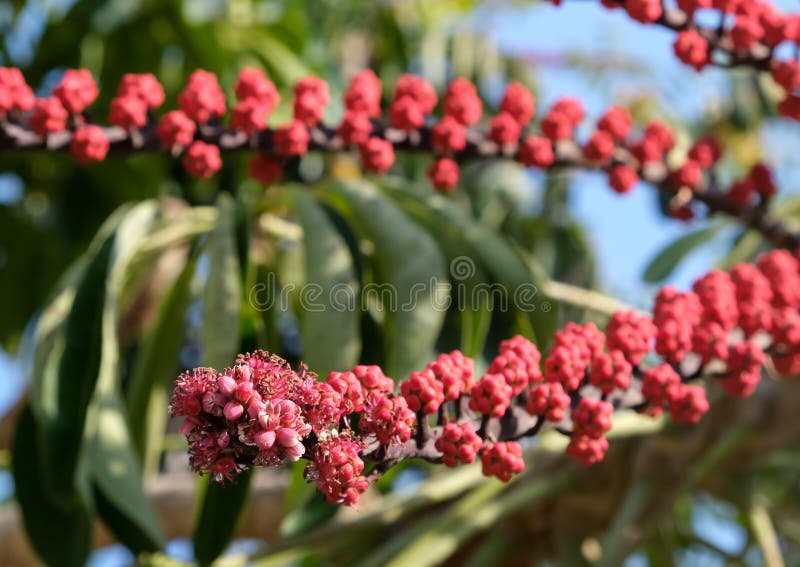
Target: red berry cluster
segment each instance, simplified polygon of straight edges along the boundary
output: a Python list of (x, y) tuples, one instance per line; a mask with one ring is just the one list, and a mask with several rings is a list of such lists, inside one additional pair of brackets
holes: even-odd
[(362, 474), (365, 465), (358, 452), (363, 448), (357, 439), (349, 432), (341, 433), (333, 430), (319, 435), (313, 454), (312, 459), (305, 472), (306, 479), (316, 482), (319, 491), (324, 494), (327, 501), (333, 503), (342, 503), (350, 506), (354, 506), (363, 492), (368, 488), (369, 482)]
[[(599, 117), (594, 130), (582, 144), (575, 140), (576, 127), (586, 118), (581, 101), (563, 96), (545, 112), (538, 123), (539, 135), (533, 131), (532, 122), (537, 115), (534, 96), (520, 83), (509, 83), (496, 112), (481, 129), (483, 106), (474, 83), (459, 77), (450, 83), (441, 103), (432, 85), (421, 77), (405, 73), (396, 83), (386, 124), (380, 123), (382, 83), (369, 69), (354, 76), (343, 95), (345, 113), (334, 130), (323, 125), (324, 109), (331, 99), (327, 82), (315, 77), (300, 78), (294, 86), (292, 105), (294, 116), (290, 122), (270, 129), (269, 120), (281, 98), (275, 85), (257, 68), (243, 68), (234, 87), (237, 100), (225, 130), (220, 124), (227, 112), (226, 98), (214, 73), (194, 70), (178, 97), (179, 109), (166, 112), (153, 126), (151, 113), (166, 101), (163, 88), (152, 74), (124, 74), (110, 107), (109, 121), (120, 129), (132, 133), (152, 132), (158, 146), (181, 158), (185, 169), (192, 175), (207, 180), (222, 167), (221, 147), (240, 139), (232, 148), (259, 148), (248, 164), (249, 175), (267, 186), (282, 177), (285, 160), (305, 155), (314, 146), (329, 150), (356, 148), (365, 171), (382, 174), (394, 165), (396, 146), (431, 151), (434, 159), (428, 173), (434, 187), (447, 192), (457, 186), (461, 161), (474, 157), (498, 155), (512, 158), (529, 167), (546, 168), (556, 165), (573, 165), (606, 171), (611, 188), (622, 194), (630, 192), (642, 177), (659, 184), (659, 188), (673, 195), (669, 210), (679, 219), (693, 218), (695, 200), (718, 191), (707, 173), (722, 157), (721, 144), (709, 137), (698, 139), (681, 162), (662, 180), (648, 175), (655, 165), (665, 169), (668, 156), (676, 146), (673, 133), (665, 123), (656, 120), (637, 131), (628, 110), (613, 106)], [(50, 97), (35, 99), (18, 69), (0, 67), (0, 114), (20, 120), (41, 137), (68, 130), (72, 133), (70, 147), (77, 160), (84, 164), (104, 160), (110, 146), (106, 129), (89, 123), (85, 112), (98, 96), (98, 87), (88, 70), (67, 70)], [(718, 208), (729, 212), (758, 207), (770, 199), (776, 190), (770, 171), (763, 163), (754, 164), (747, 176), (732, 183)], [(582, 148), (578, 156), (568, 150), (577, 144)], [(437, 120), (431, 116), (438, 106), (443, 116)]]
[[(696, 280), (691, 291), (683, 292), (667, 285), (656, 296), (652, 318), (638, 311), (617, 311), (602, 332), (596, 325), (570, 323), (554, 334), (553, 346), (543, 360), (538, 347), (520, 335), (502, 342), (487, 371), (475, 381), (474, 362), (459, 351), (443, 354), (398, 385), (377, 366), (358, 366), (349, 372), (333, 372), (322, 382), (304, 367), (293, 371), (284, 360), (262, 351), (240, 356), (232, 367), (219, 372), (200, 367), (179, 376), (171, 402), (171, 415), (185, 417), (180, 429), (188, 441), (192, 469), (210, 474), (220, 482), (251, 466), (275, 466), (286, 460), (309, 459), (306, 475), (331, 502), (354, 505), (371, 480), (402, 459), (418, 457), (452, 467), (481, 459), (484, 474), (507, 481), (525, 468), (519, 440), (548, 426), (571, 437), (566, 453), (586, 466), (604, 459), (615, 408), (630, 408), (652, 416), (667, 410), (676, 423), (696, 423), (709, 408), (705, 387), (690, 382), (705, 376), (733, 396), (748, 396), (757, 388), (766, 361), (782, 375), (800, 375), (800, 259), (785, 250), (778, 250), (762, 255), (756, 264), (741, 263), (728, 272), (714, 270)], [(367, 462), (376, 464), (365, 476)]]
[(474, 462), (483, 442), (481, 438), (475, 431), (471, 423), (467, 422), (463, 423), (450, 422), (444, 425), (441, 435), (435, 440), (435, 448), (442, 453), (442, 462), (449, 467), (454, 467), (460, 464), (470, 464)]
[(493, 476), (504, 482), (508, 482), (514, 475), (518, 474), (524, 470), (525, 464), (523, 459), (521, 446), (516, 441), (510, 441), (506, 442), (488, 442), (484, 444), (481, 454), (482, 471), (485, 476)]
[[(719, 64), (724, 66), (749, 65), (762, 70), (768, 70), (777, 84), (784, 88), (787, 94), (779, 106), (780, 113), (796, 120), (800, 119), (800, 64), (796, 56), (788, 59), (778, 59), (775, 49), (783, 45), (800, 46), (800, 15), (783, 13), (767, 0), (676, 0), (677, 7), (669, 7), (661, 0), (600, 0), (605, 8), (624, 10), (630, 18), (643, 24), (657, 24), (677, 31), (673, 47), (676, 57), (699, 72), (709, 65)], [(716, 12), (721, 25), (715, 29), (707, 27), (699, 13), (707, 18), (709, 11)], [(560, 5), (562, 0), (550, 0), (553, 4)]]
[(602, 459), (608, 447), (604, 434), (611, 429), (614, 408), (608, 401), (583, 398), (571, 412), (573, 427), (570, 443), (567, 448), (567, 453), (577, 461), (586, 465), (594, 464)]

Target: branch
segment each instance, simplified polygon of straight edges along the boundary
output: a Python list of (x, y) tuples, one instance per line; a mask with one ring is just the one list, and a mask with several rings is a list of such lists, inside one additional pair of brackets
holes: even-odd
[[(698, 279), (689, 293), (666, 287), (656, 297), (652, 320), (644, 313), (631, 310), (614, 312), (603, 332), (593, 324), (570, 324), (555, 333), (553, 346), (543, 361), (537, 346), (520, 335), (500, 343), (499, 353), (481, 377), (474, 376), (474, 362), (457, 351), (442, 355), (398, 384), (400, 388), (376, 366), (358, 366), (351, 371), (331, 373), (323, 383), (302, 364), (296, 373), (285, 360), (264, 351), (240, 355), (231, 369), (197, 368), (178, 377), (171, 405), (172, 416), (186, 418), (181, 427), (189, 442), (190, 463), (197, 472), (212, 474), (219, 483), (252, 466), (277, 466), (285, 459), (307, 459), (306, 476), (331, 502), (353, 505), (370, 484), (400, 462), (416, 459), (453, 466), (481, 459), (484, 474), (507, 482), (525, 469), (518, 440), (529, 439), (551, 430), (568, 437), (567, 454), (588, 467), (602, 460), (609, 446), (607, 439), (614, 414), (626, 409), (655, 416), (667, 410), (675, 422), (697, 424), (710, 407), (705, 388), (693, 382), (718, 383), (732, 396), (747, 397), (753, 393), (765, 368), (794, 377), (800, 358), (800, 337), (797, 310), (800, 305), (800, 261), (785, 250), (776, 250), (761, 256), (757, 265), (739, 264), (730, 274), (716, 269)], [(746, 430), (735, 423), (715, 448), (692, 464), (686, 483), (692, 484), (746, 436)], [(621, 527), (610, 540), (614, 549), (622, 549)]]
[(767, 567), (785, 567), (785, 563), (783, 559), (778, 538), (767, 509), (762, 502), (754, 501), (749, 510), (749, 520), (757, 541), (763, 555), (764, 563)]
[[(747, 48), (736, 47), (729, 33), (725, 28), (723, 19), (719, 28), (708, 27), (696, 22), (692, 16), (678, 7), (669, 7), (662, 4), (662, 14), (650, 23), (679, 33), (689, 30), (693, 30), (709, 44), (709, 64), (725, 68), (738, 67), (748, 67), (761, 71), (771, 71), (774, 55), (774, 48), (766, 44), (763, 40), (755, 42), (751, 47)], [(625, 0), (606, 0), (611, 4), (624, 9)], [(713, 54), (720, 56), (722, 60), (713, 58)], [(770, 9), (777, 12), (774, 6), (768, 5)]]
[[(111, 104), (110, 126), (92, 124), (87, 109), (98, 95), (98, 87), (87, 70), (68, 70), (50, 98), (35, 99), (17, 69), (17, 92), (0, 83), (0, 90), (14, 103), (7, 109), (0, 107), (0, 151), (33, 151), (72, 152), (83, 165), (104, 160), (108, 154), (164, 153), (180, 158), (190, 175), (210, 179), (222, 166), (221, 155), (233, 152), (253, 152), (248, 168), (251, 176), (269, 186), (309, 151), (332, 153), (359, 150), (364, 171), (383, 174), (393, 166), (396, 151), (429, 154), (434, 162), (427, 173), (436, 188), (446, 193), (455, 189), (463, 162), (484, 159), (512, 159), (526, 166), (553, 171), (585, 170), (606, 172), (613, 190), (627, 194), (641, 178), (662, 193), (670, 202), (670, 211), (681, 218), (692, 218), (694, 204), (705, 208), (709, 215), (724, 214), (759, 233), (776, 247), (798, 248), (800, 235), (781, 224), (768, 210), (775, 188), (769, 170), (757, 164), (746, 178), (726, 189), (719, 185), (712, 169), (723, 151), (716, 141), (708, 138), (697, 141), (680, 167), (671, 167), (668, 157), (675, 144), (671, 128), (660, 122), (649, 123), (639, 141), (630, 139), (633, 123), (629, 111), (613, 106), (597, 122), (596, 130), (585, 144), (575, 139), (575, 131), (586, 115), (579, 100), (563, 97), (545, 113), (536, 129), (530, 123), (536, 113), (534, 96), (518, 83), (509, 83), (496, 115), (481, 128), (482, 104), (475, 86), (462, 78), (452, 81), (444, 97), (442, 118), (436, 121), (431, 115), (438, 103), (438, 94), (423, 78), (405, 74), (396, 83), (393, 100), (386, 110), (381, 108), (381, 81), (369, 70), (356, 75), (344, 95), (345, 115), (335, 128), (323, 123), (324, 109), (330, 98), (327, 82), (312, 76), (297, 81), (294, 91), (294, 121), (276, 128), (266, 126), (279, 97), (274, 85), (257, 69), (243, 69), (235, 89), (239, 100), (227, 125), (223, 122), (227, 102), (215, 75), (196, 69), (178, 98), (182, 110), (167, 112), (157, 121), (152, 111), (164, 102), (163, 90), (153, 75), (125, 75)], [(679, 27), (676, 17), (667, 11), (664, 22)], [(25, 90), (29, 96), (13, 96)]]
[[(706, 418), (698, 426), (664, 428), (665, 422), (653, 430), (652, 422), (633, 415), (620, 416), (620, 425), (606, 459), (575, 477), (568, 490), (544, 502), (534, 503), (500, 519), (496, 527), (508, 535), (511, 550), (502, 559), (507, 566), (526, 565), (553, 557), (559, 541), (566, 538), (579, 543), (587, 539), (606, 535), (636, 479), (645, 479), (658, 490), (652, 491), (640, 514), (635, 514), (623, 529), (625, 536), (622, 554), (627, 555), (648, 532), (651, 524), (660, 519), (665, 508), (658, 508), (659, 501), (666, 492), (669, 507), (680, 492), (700, 488), (720, 499), (733, 501), (740, 493), (744, 475), (751, 474), (768, 456), (785, 447), (795, 446), (800, 439), (800, 423), (794, 417), (800, 409), (800, 381), (766, 382), (751, 399), (740, 400), (719, 396)], [(395, 538), (403, 538), (402, 526), (412, 530), (421, 523), (442, 518), (441, 500), (428, 498), (429, 490), (456, 482), (461, 491), (472, 487), (466, 479), (478, 480), (475, 467), (463, 467), (435, 475), (421, 487), (427, 507), (421, 508), (416, 495), (411, 496), (411, 511), (400, 507), (400, 496), (389, 495), (353, 514), (341, 515), (323, 527), (279, 543), (262, 557), (271, 560), (274, 554), (292, 550), (317, 551), (335, 563), (354, 550), (340, 542), (349, 541), (361, 551), (368, 544), (392, 546)], [(542, 479), (555, 478), (571, 467), (562, 453), (563, 445), (558, 435), (552, 431), (524, 455), (532, 469), (516, 482), (512, 482), (503, 494), (513, 493), (521, 482), (534, 484)], [(461, 545), (449, 562), (460, 565), (459, 558), (469, 558), (482, 539)], [(741, 424), (754, 433), (731, 443), (728, 433), (731, 423)], [(686, 477), (685, 472), (701, 461), (703, 474)], [(454, 500), (460, 492), (454, 490), (442, 495)], [(605, 558), (608, 553), (604, 546), (602, 553)]]
[[(725, 191), (712, 180), (706, 187), (679, 196), (682, 204), (696, 203), (705, 206), (709, 215), (724, 214), (746, 227), (759, 233), (774, 246), (795, 249), (800, 246), (800, 233), (791, 230), (771, 214), (764, 202), (743, 205), (732, 202)], [(677, 199), (675, 188), (669, 178), (669, 170), (665, 162), (649, 163), (643, 168), (628, 151), (619, 148), (610, 164), (602, 166), (583, 157), (580, 146), (574, 140), (561, 140), (554, 145), (554, 161), (548, 169), (554, 171), (584, 170), (589, 171), (609, 171), (614, 165), (624, 165), (635, 171), (643, 180), (670, 199)], [(194, 139), (218, 147), (222, 153), (255, 152), (281, 160), (275, 149), (275, 129), (266, 129), (251, 137), (241, 132), (219, 125), (208, 124), (198, 130)], [(0, 151), (42, 151), (69, 152), (73, 133), (65, 130), (42, 138), (21, 125), (0, 122)], [(138, 130), (130, 132), (115, 126), (103, 127), (103, 132), (110, 142), (110, 154), (125, 156), (140, 153), (171, 153), (160, 145), (154, 122)], [(519, 142), (501, 145), (490, 140), (479, 131), (470, 130), (465, 150), (455, 153), (453, 157), (458, 163), (495, 158), (519, 159)], [(435, 155), (431, 140), (431, 127), (427, 126), (411, 133), (374, 122), (372, 136), (390, 141), (397, 151)], [(309, 150), (330, 153), (351, 151), (334, 129), (319, 125), (310, 131)]]

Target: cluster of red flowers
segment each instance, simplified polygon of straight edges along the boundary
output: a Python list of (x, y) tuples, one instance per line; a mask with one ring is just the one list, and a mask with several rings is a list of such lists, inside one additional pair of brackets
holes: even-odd
[[(723, 65), (742, 63), (769, 70), (774, 80), (786, 90), (787, 96), (778, 107), (781, 114), (800, 121), (800, 64), (796, 58), (779, 59), (775, 54), (775, 49), (782, 45), (800, 45), (800, 14), (784, 14), (767, 0), (676, 0), (676, 9), (667, 8), (662, 0), (600, 0), (603, 6), (610, 9), (622, 9), (634, 20), (644, 24), (659, 24), (678, 31), (673, 46), (674, 52), (679, 60), (699, 71), (712, 64), (715, 52)], [(717, 12), (717, 19), (721, 23), (719, 29), (711, 29), (698, 22), (697, 14), (704, 12)], [(550, 0), (553, 4), (560, 5), (562, 0)]]
[[(440, 105), (443, 115), (438, 121), (429, 116), (440, 102), (432, 85), (420, 77), (406, 73), (397, 82), (388, 111), (388, 124), (380, 124), (382, 83), (369, 69), (354, 76), (344, 94), (345, 113), (335, 130), (326, 129), (322, 122), (325, 107), (331, 99), (327, 82), (313, 76), (298, 80), (293, 91), (293, 121), (270, 130), (268, 120), (281, 98), (274, 84), (259, 69), (242, 69), (234, 89), (238, 100), (229, 121), (232, 136), (265, 136), (267, 151), (256, 153), (248, 163), (251, 176), (268, 186), (282, 175), (284, 160), (308, 153), (315, 130), (324, 133), (337, 149), (357, 148), (364, 170), (381, 174), (390, 169), (395, 160), (395, 145), (425, 142), (435, 157), (428, 173), (435, 188), (450, 192), (459, 181), (460, 161), (490, 149), (490, 154), (510, 157), (529, 167), (546, 168), (554, 165), (561, 143), (574, 144), (576, 128), (586, 117), (581, 101), (566, 96), (557, 100), (539, 120), (540, 135), (529, 131), (536, 112), (534, 96), (522, 85), (512, 81), (507, 87), (496, 114), (489, 118), (482, 134), (467, 131), (480, 123), (484, 109), (474, 84), (460, 77), (451, 82)], [(35, 99), (18, 69), (0, 67), (0, 112), (27, 116), (27, 125), (40, 136), (71, 129), (71, 150), (80, 163), (104, 160), (110, 146), (105, 129), (87, 122), (85, 110), (98, 96), (98, 87), (88, 70), (67, 70), (50, 97)], [(610, 186), (619, 193), (629, 193), (652, 164), (664, 164), (675, 143), (673, 132), (665, 123), (656, 120), (644, 126), (639, 136), (632, 136), (635, 126), (627, 109), (612, 106), (597, 120), (595, 129), (582, 145), (582, 159), (573, 160), (575, 165), (607, 171)], [(178, 98), (180, 109), (164, 113), (154, 130), (162, 148), (182, 157), (184, 168), (193, 176), (207, 179), (222, 167), (219, 144), (203, 133), (209, 125), (218, 125), (226, 113), (226, 99), (215, 75), (202, 70), (193, 72)], [(151, 112), (165, 102), (164, 90), (152, 74), (124, 75), (110, 107), (109, 121), (128, 132), (144, 128), (151, 119)], [(714, 166), (723, 153), (718, 141), (703, 137), (693, 146), (681, 164), (671, 169), (665, 186), (683, 196), (672, 200), (671, 209), (676, 218), (692, 218), (691, 192), (704, 191), (708, 183), (704, 171)], [(769, 168), (756, 163), (750, 175), (730, 186), (729, 199), (736, 206), (750, 205), (755, 198), (767, 199), (776, 191)]]
[(253, 465), (275, 466), (286, 460), (309, 459), (306, 475), (331, 502), (353, 505), (384, 466), (405, 458), (422, 457), (452, 467), (480, 459), (484, 474), (507, 481), (525, 468), (519, 440), (548, 426), (569, 435), (568, 455), (587, 466), (602, 460), (609, 445), (606, 437), (616, 408), (630, 408), (652, 416), (667, 410), (676, 423), (696, 423), (709, 408), (705, 388), (690, 382), (705, 376), (733, 396), (748, 396), (757, 388), (766, 359), (778, 372), (791, 377), (800, 373), (800, 260), (783, 249), (764, 254), (756, 264), (741, 263), (728, 272), (713, 270), (696, 281), (691, 292), (666, 286), (657, 294), (652, 317), (632, 310), (614, 313), (603, 332), (594, 323), (570, 323), (555, 334), (553, 344), (545, 358), (534, 344), (520, 335), (500, 343), (498, 355), (476, 380), (473, 361), (458, 351), (443, 355), (396, 385), (378, 366), (358, 366), (347, 372), (333, 372), (322, 382), (304, 367), (293, 371), (284, 360), (262, 351), (240, 356), (232, 367), (219, 371), (199, 367), (178, 377), (171, 404), (171, 415), (185, 418), (180, 430), (188, 438), (191, 467), (211, 474), (220, 482)]

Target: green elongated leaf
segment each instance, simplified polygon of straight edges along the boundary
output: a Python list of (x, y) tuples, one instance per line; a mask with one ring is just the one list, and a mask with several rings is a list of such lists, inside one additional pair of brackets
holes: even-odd
[(362, 294), (373, 293), (380, 298), (385, 319), (383, 326), (386, 338), (386, 360), (385, 367), (390, 375), (400, 377), (424, 366), (432, 357), (434, 345), (439, 334), (446, 310), (441, 304), (441, 286), (448, 283), (445, 260), (432, 237), (391, 202), (385, 198), (375, 186), (365, 181), (353, 180), (337, 184), (324, 192), (343, 213), (352, 217), (375, 246), (375, 264), (377, 276), (374, 287), (362, 289)]
[(166, 429), (168, 392), (176, 371), (186, 322), (186, 311), (190, 296), (190, 286), (196, 267), (196, 250), (192, 250), (186, 264), (163, 302), (155, 325), (145, 338), (136, 359), (129, 382), (127, 397), (127, 410), (132, 435), (136, 451), (145, 472), (154, 472), (161, 450), (161, 443)]
[(644, 274), (644, 280), (649, 283), (657, 283), (668, 277), (685, 257), (695, 249), (705, 243), (717, 234), (723, 225), (713, 225), (689, 233), (679, 238), (660, 251), (649, 263)]
[(155, 551), (164, 545), (156, 517), (144, 493), (139, 461), (134, 452), (121, 395), (119, 360), (120, 356), (117, 335), (119, 320), (119, 305), (131, 262), (138, 247), (149, 233), (156, 217), (157, 207), (154, 201), (146, 201), (134, 207), (124, 216), (118, 228), (112, 256), (111, 268), (108, 275), (102, 317), (101, 346), (101, 359), (96, 388), (87, 414), (86, 433), (88, 471), (94, 486), (100, 514), (119, 539), (134, 552)]
[(284, 84), (291, 85), (298, 79), (310, 73), (310, 71), (301, 58), (294, 53), (284, 44), (271, 35), (262, 34), (255, 36), (251, 34), (243, 34), (251, 37), (251, 41), (245, 43), (262, 59), (272, 75), (281, 78)]
[(40, 458), (42, 433), (29, 404), (20, 414), (12, 447), (12, 469), (15, 485), (15, 497), (20, 505), (26, 534), (44, 563), (56, 567), (79, 567), (85, 564), (90, 550), (91, 528), (91, 517), (86, 501), (80, 493), (75, 490), (68, 501), (55, 502), (43, 488), (46, 481), (46, 472)]
[(329, 371), (349, 369), (357, 363), (361, 347), (360, 338), (357, 281), (352, 257), (346, 243), (315, 199), (304, 188), (294, 188), (288, 192), (293, 211), (304, 231), (304, 279), (300, 284), (300, 324), (303, 341), (303, 360), (313, 370), (324, 377)]
[(383, 565), (397, 567), (405, 565), (426, 566), (439, 565), (457, 551), (462, 544), (474, 535), (489, 528), (502, 518), (521, 508), (542, 500), (565, 488), (575, 473), (570, 468), (546, 478), (518, 482), (509, 487), (495, 481), (485, 482), (451, 506), (447, 512), (419, 522), (390, 540), (383, 546), (358, 563), (359, 567)]
[(477, 292), (478, 286), (472, 288), (466, 293), (474, 293), (478, 296), (475, 302), (470, 304), (469, 308), (460, 312), (461, 318), (461, 346), (460, 350), (467, 356), (472, 357), (478, 357), (484, 349), (491, 324), (492, 318), (491, 302), (488, 295), (479, 295)]
[(207, 247), (209, 261), (208, 274), (203, 297), (201, 344), (206, 365), (215, 368), (222, 368), (232, 364), (239, 348), (239, 333), (242, 296), (242, 287), (236, 241), (234, 204), (230, 196), (224, 193), (219, 196), (217, 205), (219, 210), (217, 224), (209, 236)]
[(281, 522), (280, 533), (282, 538), (287, 538), (306, 533), (324, 524), (335, 516), (340, 507), (326, 502), (323, 494), (319, 492), (313, 484), (307, 482), (304, 476), (305, 463), (300, 461), (293, 464), (291, 468), (291, 479), (285, 497), (285, 510), (288, 511)]
[(175, 218), (171, 219), (162, 226), (155, 227), (153, 231), (138, 248), (134, 263), (145, 262), (151, 256), (172, 247), (187, 243), (212, 230), (218, 222), (219, 212), (215, 207), (208, 206), (204, 207), (193, 207), (182, 212)]
[(87, 252), (74, 263), (63, 277), (56, 293), (49, 305), (44, 309), (33, 334), (34, 348), (33, 376), (30, 401), (42, 435), (41, 457), (45, 478), (44, 487), (53, 498), (72, 498), (80, 446), (82, 442), (86, 413), (99, 371), (101, 318), (107, 277), (117, 229), (130, 207), (124, 206), (115, 211), (98, 230)]
[(258, 312), (262, 331), (259, 343), (261, 347), (271, 352), (279, 352), (281, 348), (281, 339), (278, 327), (278, 323), (280, 302), (276, 298), (278, 291), (274, 285), (269, 285), (273, 277), (273, 272), (262, 264), (256, 264), (255, 269), (255, 277), (256, 283), (248, 298), (254, 310)]
[[(729, 269), (736, 264), (742, 262), (752, 261), (758, 253), (764, 249), (767, 244), (762, 234), (754, 230), (747, 230), (740, 235), (736, 240), (734, 245), (729, 253), (720, 263), (721, 269)], [(800, 196), (793, 196), (782, 200), (772, 206), (771, 210), (775, 217), (781, 220), (790, 221), (797, 218), (800, 213)]]
[[(219, 196), (217, 204), (219, 211), (217, 224), (209, 237), (207, 247), (209, 258), (209, 272), (203, 296), (203, 328), (201, 340), (206, 365), (220, 369), (232, 364), (239, 348), (242, 295), (242, 282), (237, 247), (235, 206), (229, 195), (223, 193)], [(193, 537), (197, 561), (202, 565), (210, 564), (223, 552), (234, 532), (235, 527), (245, 505), (250, 481), (250, 472), (238, 476), (235, 486), (224, 486), (207, 480)]]
[(752, 260), (764, 244), (764, 240), (760, 233), (750, 230), (742, 233), (737, 237), (733, 246), (728, 254), (720, 263), (721, 268), (726, 269), (732, 268), (735, 264)]
[(493, 287), (481, 263), (472, 260), (479, 257), (472, 246), (464, 237), (462, 231), (416, 197), (406, 192), (388, 190), (388, 194), (416, 221), (425, 227), (435, 239), (446, 256), (450, 267), (453, 284), (451, 295), (455, 310), (460, 318), (461, 350), (467, 356), (478, 356), (484, 348), (492, 319), (491, 298)]
[(124, 544), (135, 553), (150, 552), (163, 548), (164, 540), (157, 518), (144, 492), (141, 466), (133, 450), (132, 442), (125, 419), (124, 406), (116, 384), (111, 391), (99, 393), (96, 400), (96, 429), (90, 449), (89, 460), (99, 514), (107, 525)]
[(514, 539), (510, 537), (504, 525), (498, 525), (481, 542), (464, 567), (491, 567), (503, 561), (503, 558), (507, 556), (509, 548), (515, 544)]
[(248, 209), (244, 202), (237, 200), (235, 204), (235, 221), (234, 228), (236, 244), (237, 257), (240, 269), (242, 285), (246, 287), (248, 264), (249, 242), (250, 220)]
[(235, 482), (224, 485), (214, 482), (209, 478), (203, 479), (202, 504), (193, 535), (193, 542), (196, 560), (200, 566), (210, 565), (219, 555), (223, 553), (233, 536), (240, 517), (247, 501), (252, 475), (252, 469), (238, 475)]
[(42, 462), (45, 480), (44, 486), (56, 499), (69, 501), (72, 497), (76, 483), (76, 471), (83, 438), (87, 410), (95, 387), (100, 368), (102, 321), (102, 315), (106, 291), (106, 284), (115, 237), (114, 233), (105, 239), (89, 260), (84, 275), (76, 289), (70, 310), (65, 323), (63, 335), (59, 340), (59, 357), (49, 356), (40, 379), (39, 404), (41, 408)]
[(543, 276), (532, 269), (529, 260), (504, 237), (468, 216), (450, 203), (441, 195), (417, 191), (388, 184), (384, 187), (394, 199), (414, 199), (420, 202), (437, 216), (439, 225), (448, 224), (455, 228), (470, 247), (475, 256), (472, 260), (478, 260), (496, 281), (504, 287), (508, 297), (508, 306), (524, 314), (534, 334), (528, 338), (534, 339), (538, 338), (542, 347), (547, 347), (546, 343), (555, 328), (555, 314), (554, 303), (548, 299), (544, 292)]
[[(85, 374), (62, 375), (63, 357), (67, 344), (67, 329), (77, 327), (83, 314), (86, 329), (92, 326), (86, 313), (75, 313), (78, 308), (90, 311), (102, 310), (102, 305), (91, 306), (91, 290), (104, 289), (115, 233), (128, 208), (122, 208), (114, 213), (100, 229), (87, 253), (78, 259), (62, 278), (57, 292), (38, 320), (33, 336), (34, 346), (33, 379), (28, 406), (21, 417), (12, 450), (16, 494), (31, 542), (46, 563), (54, 565), (82, 565), (89, 552), (90, 526), (89, 483), (85, 463), (81, 463), (77, 455), (68, 455), (75, 465), (65, 474), (61, 466), (48, 468), (48, 460), (57, 459), (60, 447), (44, 446), (60, 435), (66, 438), (71, 434), (77, 437), (66, 450), (81, 444), (88, 400), (95, 383), (99, 361), (85, 361), (88, 366), (80, 368), (76, 359), (74, 367)], [(71, 481), (57, 484), (59, 491), (54, 490), (52, 475), (68, 476)], [(64, 416), (59, 416), (60, 404), (66, 401), (67, 411)], [(78, 386), (85, 390), (68, 395), (71, 386)], [(87, 283), (89, 277), (95, 277), (100, 286)], [(94, 338), (88, 335), (85, 339), (88, 343)]]
[[(487, 480), (481, 474), (480, 467), (473, 466), (449, 470), (444, 474), (432, 476), (422, 483), (417, 491), (412, 495), (388, 492), (380, 499), (365, 505), (356, 516), (323, 525), (314, 530), (283, 538), (253, 562), (257, 566), (274, 565), (285, 552), (291, 555), (318, 551), (325, 556), (329, 549), (343, 543), (355, 542), (357, 547), (363, 547), (362, 541), (369, 541), (370, 535), (377, 529), (390, 530), (392, 526), (411, 518), (419, 519), (423, 516), (438, 517), (435, 510), (441, 510), (445, 503), (461, 496)], [(384, 477), (378, 481), (379, 485), (385, 482)], [(391, 469), (388, 475), (392, 475), (395, 469)]]

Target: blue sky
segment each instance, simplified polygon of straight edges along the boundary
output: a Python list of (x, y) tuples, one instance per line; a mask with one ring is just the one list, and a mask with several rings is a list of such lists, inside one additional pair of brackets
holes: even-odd
[[(672, 52), (673, 32), (654, 26), (644, 26), (632, 21), (620, 10), (612, 11), (600, 7), (599, 2), (566, 2), (559, 8), (544, 2), (533, 7), (489, 10), (485, 25), (494, 29), (496, 37), (504, 50), (511, 53), (534, 53), (544, 55), (569, 52), (610, 61), (629, 61), (638, 63), (647, 71), (643, 73), (605, 71), (600, 78), (589, 78), (584, 72), (562, 67), (544, 67), (537, 74), (541, 88), (539, 106), (544, 107), (563, 94), (580, 95), (591, 118), (597, 117), (611, 104), (623, 102), (645, 91), (656, 100), (666, 115), (696, 119), (708, 108), (726, 102), (728, 95), (728, 72), (717, 69), (707, 69), (699, 74), (679, 62)], [(587, 227), (598, 257), (602, 284), (612, 293), (633, 301), (647, 301), (653, 290), (644, 286), (641, 277), (648, 262), (660, 248), (687, 232), (687, 225), (663, 217), (656, 208), (652, 189), (641, 185), (630, 195), (620, 196), (610, 191), (602, 174), (576, 172), (574, 176), (571, 207), (576, 217)], [(777, 167), (776, 171), (784, 194), (793, 192), (800, 182), (796, 158), (786, 151), (800, 143), (798, 129), (770, 128), (761, 136), (767, 147), (765, 152)], [(721, 241), (689, 257), (670, 278), (668, 282), (686, 287), (713, 263), (727, 243)], [(787, 10), (798, 7), (789, 0), (779, 0), (774, 3)], [(587, 120), (583, 128), (590, 127), (594, 120)], [(698, 228), (702, 223), (693, 223), (692, 228)]]

